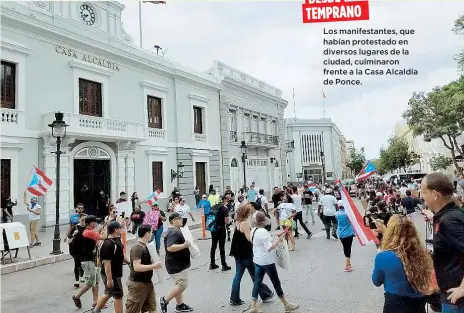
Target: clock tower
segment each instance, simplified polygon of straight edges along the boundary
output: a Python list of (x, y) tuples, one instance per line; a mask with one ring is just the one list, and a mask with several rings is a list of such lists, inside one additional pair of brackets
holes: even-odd
[(126, 43), (133, 44), (132, 38), (123, 30), (121, 18), (122, 11), (126, 8), (123, 4), (117, 1), (88, 1), (82, 0), (80, 1), (42, 1), (24, 2), (36, 13), (32, 13), (38, 17), (42, 14), (41, 13), (54, 16), (52, 23), (61, 28), (67, 29), (71, 31), (76, 32), (93, 39), (100, 40), (104, 37), (110, 37), (121, 40)]

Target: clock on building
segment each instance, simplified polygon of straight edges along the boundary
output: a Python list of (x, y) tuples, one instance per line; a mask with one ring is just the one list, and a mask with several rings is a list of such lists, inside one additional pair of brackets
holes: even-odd
[(86, 25), (90, 26), (94, 24), (96, 20), (95, 13), (93, 9), (90, 5), (83, 3), (80, 7), (80, 14), (81, 18), (84, 22)]

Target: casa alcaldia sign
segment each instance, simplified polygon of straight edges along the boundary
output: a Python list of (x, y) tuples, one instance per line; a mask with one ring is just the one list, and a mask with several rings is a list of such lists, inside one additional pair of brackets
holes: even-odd
[(57, 45), (55, 48), (56, 53), (60, 54), (87, 62), (106, 68), (111, 69), (115, 71), (119, 71), (119, 68), (117, 64), (106, 59), (91, 55), (86, 53), (82, 53), (78, 51), (72, 49)]

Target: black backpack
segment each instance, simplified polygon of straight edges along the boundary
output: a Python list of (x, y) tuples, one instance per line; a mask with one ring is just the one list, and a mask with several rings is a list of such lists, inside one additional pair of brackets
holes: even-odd
[(83, 254), (84, 250), (84, 245), (85, 247), (83, 233), (85, 229), (84, 227), (76, 227), (76, 229), (73, 234), (71, 238), (68, 240), (69, 248), (69, 252), (71, 256), (76, 257), (77, 257)]
[(258, 196), (255, 202), (255, 207), (257, 210), (261, 210), (263, 208), (262, 201), (262, 197), (264, 196)]

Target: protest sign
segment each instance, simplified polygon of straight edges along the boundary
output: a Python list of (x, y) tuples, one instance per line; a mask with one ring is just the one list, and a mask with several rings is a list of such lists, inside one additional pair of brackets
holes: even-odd
[[(147, 244), (147, 247), (151, 257), (153, 263), (156, 263), (160, 261), (160, 259), (157, 253), (156, 248), (154, 242), (151, 242)], [(156, 270), (155, 271), (156, 275), (159, 281), (159, 282), (164, 284), (166, 281), (166, 275), (163, 268), (160, 269)]]
[(132, 211), (132, 203), (129, 201), (124, 201), (126, 202), (122, 202), (115, 204), (116, 209), (117, 207), (118, 215), (122, 215), (123, 211), (125, 215), (123, 216), (128, 217), (129, 217)]
[(185, 240), (190, 242), (191, 244), (189, 248), (191, 255), (191, 256), (193, 259), (201, 255), (200, 251), (198, 247), (194, 241), (193, 235), (191, 233), (188, 227), (182, 227), (180, 228)]
[(288, 245), (285, 239), (284, 238), (275, 249), (276, 257), (276, 265), (286, 270), (291, 271), (291, 268), (290, 257), (288, 249)]

